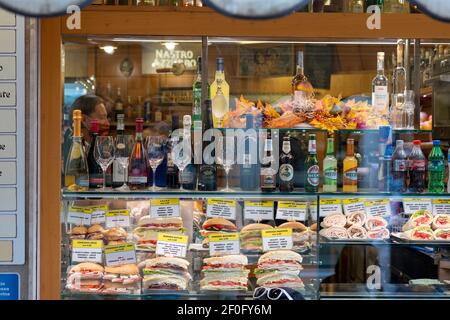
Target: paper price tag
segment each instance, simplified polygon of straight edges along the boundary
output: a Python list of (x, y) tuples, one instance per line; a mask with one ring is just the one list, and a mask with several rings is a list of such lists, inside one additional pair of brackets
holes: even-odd
[(426, 210), (430, 212), (432, 212), (432, 203), (431, 199), (417, 198), (411, 198), (407, 199), (403, 199), (403, 203), (405, 214), (410, 215), (420, 210)]
[(292, 235), (292, 229), (287, 229), (278, 228), (280, 229), (263, 230), (261, 231), (263, 243), (263, 250), (266, 251), (276, 250), (283, 249), (292, 249), (293, 244)]
[(320, 208), (320, 217), (325, 217), (332, 214), (342, 214), (342, 204), (340, 199), (321, 199), (319, 204)]
[(186, 255), (188, 242), (188, 238), (187, 236), (158, 233), (158, 239), (156, 249), (156, 254), (165, 256), (174, 257), (185, 257)]
[(276, 216), (276, 219), (284, 220), (288, 220), (305, 221), (306, 216), (307, 212), (307, 203), (299, 201), (279, 201), (278, 204)]
[(89, 262), (102, 263), (102, 257), (103, 241), (99, 240), (72, 240), (72, 262)]
[(354, 198), (352, 199), (343, 199), (343, 201), (344, 211), (345, 215), (349, 215), (355, 212), (365, 212), (365, 205), (363, 200), (358, 198)]
[(240, 254), (240, 247), (239, 234), (235, 233), (225, 234), (218, 233), (216, 234), (208, 234), (210, 255), (213, 256)]
[(433, 199), (432, 203), (433, 207), (433, 215), (442, 214), (450, 214), (450, 199)]
[(83, 207), (70, 207), (69, 209), (67, 221), (69, 223), (79, 225), (91, 225), (91, 220), (92, 210), (91, 208)]
[(106, 226), (107, 228), (118, 227), (125, 227), (125, 228), (130, 226), (130, 215), (129, 210), (111, 210), (106, 213)]
[(220, 217), (225, 218), (231, 220), (236, 220), (236, 201), (234, 200), (216, 199), (208, 199), (207, 204), (207, 217)]
[(93, 206), (89, 208), (92, 210), (91, 220), (91, 224), (104, 224), (106, 221), (106, 213), (108, 210), (108, 206), (106, 205), (102, 205), (98, 206)]
[(390, 216), (391, 212), (390, 203), (388, 199), (381, 199), (377, 200), (365, 201), (366, 212), (368, 215), (377, 216)]
[(117, 266), (127, 264), (136, 264), (136, 256), (135, 247), (134, 243), (126, 243), (126, 244), (106, 246), (104, 252), (105, 250), (105, 261), (107, 266)]
[(150, 212), (151, 216), (156, 218), (175, 217), (180, 217), (180, 203), (179, 199), (154, 199), (150, 201), (151, 208)]
[(312, 221), (316, 221), (317, 219), (317, 201), (313, 201), (309, 203), (309, 209), (310, 215), (312, 219)]
[(273, 220), (274, 212), (274, 201), (244, 201), (244, 219), (255, 220), (255, 221), (266, 220)]

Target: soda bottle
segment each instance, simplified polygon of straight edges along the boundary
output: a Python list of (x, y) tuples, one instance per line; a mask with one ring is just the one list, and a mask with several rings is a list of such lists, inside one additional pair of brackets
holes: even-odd
[(410, 154), (408, 159), (409, 171), (409, 192), (415, 192), (420, 193), (425, 191), (426, 187), (426, 159), (421, 149), (421, 140), (414, 140), (413, 144), (413, 148)]
[(406, 153), (404, 149), (404, 140), (396, 140), (396, 147), (392, 159), (393, 168), (392, 171), (392, 179), (391, 192), (407, 192), (407, 158)]
[(385, 153), (382, 162), (382, 169), (383, 167), (382, 177), (380, 181), (380, 191), (389, 192), (391, 191), (392, 179), (392, 145), (388, 145), (385, 150)]
[(444, 193), (445, 166), (445, 157), (441, 149), (440, 144), (440, 140), (433, 140), (433, 148), (429, 156), (428, 169), (428, 188), (430, 193)]
[(320, 173), (319, 162), (317, 158), (316, 141), (316, 134), (310, 134), (309, 137), (308, 156), (305, 162), (306, 177), (305, 182), (305, 188), (306, 192), (318, 192), (320, 181)]

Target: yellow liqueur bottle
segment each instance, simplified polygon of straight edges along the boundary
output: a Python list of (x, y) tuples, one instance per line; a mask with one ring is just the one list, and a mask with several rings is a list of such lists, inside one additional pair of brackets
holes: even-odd
[(358, 184), (358, 177), (357, 172), (358, 162), (355, 156), (354, 151), (354, 139), (347, 139), (347, 153), (343, 163), (343, 192), (357, 192), (358, 187), (357, 182)]

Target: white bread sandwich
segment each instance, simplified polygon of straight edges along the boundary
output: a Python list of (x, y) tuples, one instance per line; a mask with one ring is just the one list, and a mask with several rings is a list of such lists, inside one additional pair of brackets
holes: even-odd
[(105, 267), (105, 273), (103, 277), (104, 282), (104, 286), (103, 293), (112, 294), (136, 294), (140, 293), (140, 288), (141, 278), (139, 274), (139, 268), (134, 264), (128, 264), (120, 266), (112, 267)]
[(67, 281), (66, 286), (67, 289), (73, 292), (94, 293), (99, 293), (103, 287), (102, 280), (104, 273), (104, 269), (100, 264), (85, 262), (87, 263), (81, 263), (74, 266), (69, 269)]

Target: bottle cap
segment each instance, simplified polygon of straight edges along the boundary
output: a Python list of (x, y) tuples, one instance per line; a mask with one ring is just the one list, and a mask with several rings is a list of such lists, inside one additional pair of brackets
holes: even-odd
[(421, 145), (421, 140), (414, 140), (413, 143), (415, 145)]
[(439, 140), (433, 140), (433, 146), (440, 146), (441, 145), (441, 141)]
[(191, 117), (190, 115), (184, 115), (183, 120), (183, 125), (188, 126), (190, 126), (192, 124)]
[(396, 146), (403, 146), (404, 145), (404, 141), (402, 140), (397, 140), (396, 142)]
[(82, 115), (82, 114), (81, 110), (80, 110), (77, 109), (73, 111), (73, 119), (76, 120), (81, 119)]
[(90, 123), (90, 131), (93, 133), (97, 133), (98, 135), (99, 129), (99, 121), (96, 119), (92, 119)]
[(219, 56), (216, 60), (216, 67), (217, 71), (224, 71), (224, 58), (220, 57)]

